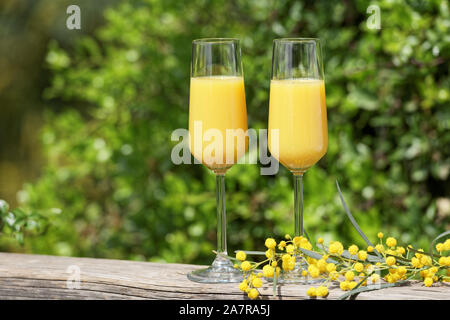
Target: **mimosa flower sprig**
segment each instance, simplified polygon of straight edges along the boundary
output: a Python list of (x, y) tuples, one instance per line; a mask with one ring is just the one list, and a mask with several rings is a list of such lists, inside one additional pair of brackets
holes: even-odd
[(410, 244), (406, 247), (397, 245), (397, 240), (390, 236), (384, 241), (384, 233), (378, 232), (379, 241), (375, 247), (369, 245), (364, 251), (353, 244), (346, 251), (340, 241), (331, 241), (327, 247), (321, 237), (317, 241), (318, 250), (312, 250), (312, 245), (308, 239), (302, 236), (291, 238), (288, 234), (283, 241), (277, 242), (272, 238), (266, 239), (265, 245), (268, 249), (264, 252), (251, 252), (257, 255), (263, 253), (267, 259), (260, 262), (254, 262), (247, 259), (247, 253), (243, 251), (238, 251), (235, 258), (230, 258), (236, 261), (235, 267), (243, 272), (244, 279), (239, 285), (240, 290), (245, 291), (250, 299), (256, 299), (260, 294), (258, 289), (263, 285), (261, 277), (272, 278), (275, 292), (276, 280), (282, 272), (286, 273), (293, 272), (298, 262), (305, 267), (299, 271), (305, 279), (321, 279), (322, 281), (319, 286), (309, 288), (306, 293), (311, 297), (328, 297), (329, 287), (333, 282), (338, 283), (341, 290), (349, 292), (340, 297), (343, 299), (361, 292), (375, 290), (402, 284), (407, 280), (421, 277), (425, 286), (430, 288), (435, 282), (444, 281), (450, 281), (450, 257), (446, 256), (450, 248), (450, 239), (435, 246), (439, 254), (430, 255), (422, 249), (414, 249)]
[[(277, 242), (272, 238), (267, 238), (265, 242), (266, 251), (237, 251), (235, 257), (225, 256), (235, 262), (234, 266), (242, 272), (244, 279), (239, 285), (239, 289), (246, 293), (250, 299), (257, 299), (260, 295), (259, 288), (263, 286), (262, 277), (273, 280), (273, 295), (276, 295), (277, 280), (282, 272), (286, 274), (298, 272), (306, 279), (321, 279), (320, 283), (317, 287), (311, 286), (306, 292), (309, 297), (327, 297), (329, 293), (329, 288), (332, 283), (338, 283), (341, 290), (346, 292), (339, 299), (353, 298), (361, 292), (381, 289), (405, 284), (407, 280), (421, 278), (425, 287), (431, 287), (433, 283), (450, 281), (450, 239), (434, 244), (439, 240), (450, 235), (450, 231), (445, 232), (436, 237), (431, 243), (429, 253), (421, 249), (415, 249), (411, 244), (405, 247), (399, 245), (394, 237), (388, 237), (384, 240), (384, 234), (379, 231), (377, 244), (373, 245), (362, 231), (348, 209), (337, 182), (336, 182), (341, 201), (350, 220), (367, 244), (365, 251), (352, 244), (345, 251), (342, 242), (336, 241), (330, 241), (326, 247), (323, 238), (318, 238), (314, 249), (309, 239), (302, 236), (293, 237), (286, 235), (284, 240)], [(264, 255), (265, 259), (259, 262), (247, 260), (247, 255)], [(438, 253), (433, 252), (434, 247)]]

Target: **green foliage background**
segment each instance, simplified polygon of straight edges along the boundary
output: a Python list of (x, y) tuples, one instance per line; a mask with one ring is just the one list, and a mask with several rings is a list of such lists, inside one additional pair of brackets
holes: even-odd
[[(346, 217), (338, 199), (335, 183), (337, 178), (354, 215), (368, 236), (374, 238), (379, 230), (398, 237), (401, 242), (425, 246), (439, 233), (450, 228), (449, 190), (450, 98), (449, 58), (450, 54), (450, 15), (447, 1), (376, 1), (381, 10), (381, 30), (368, 30), (367, 23), (369, 1), (190, 0), (135, 0), (122, 2), (103, 13), (107, 23), (92, 36), (84, 36), (71, 51), (62, 50), (56, 41), (51, 42), (45, 62), (53, 74), (51, 84), (44, 92), (45, 98), (59, 103), (60, 109), (47, 112), (41, 137), (46, 163), (38, 180), (25, 185), (19, 196), (21, 205), (49, 217), (50, 226), (44, 235), (25, 238), (24, 251), (38, 253), (192, 263), (210, 263), (215, 244), (215, 182), (213, 174), (200, 165), (174, 165), (171, 161), (171, 132), (177, 128), (187, 128), (191, 40), (204, 37), (238, 37), (242, 42), (249, 128), (267, 128), (269, 82), (273, 39), (283, 37), (319, 37), (323, 42), (329, 128), (329, 149), (327, 155), (305, 175), (305, 225), (310, 235), (362, 244)], [(236, 165), (226, 174), (229, 249), (262, 249), (264, 237), (293, 233), (293, 194), (291, 176), (283, 167), (276, 176), (260, 176), (258, 165)], [(4, 238), (0, 244), (3, 249), (20, 250)]]

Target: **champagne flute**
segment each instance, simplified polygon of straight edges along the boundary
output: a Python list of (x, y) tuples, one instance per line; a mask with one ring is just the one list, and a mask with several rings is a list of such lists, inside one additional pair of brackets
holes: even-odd
[[(268, 146), (273, 156), (293, 174), (294, 184), (294, 198), (295, 236), (304, 236), (303, 219), (303, 174), (326, 154), (328, 143), (328, 136), (324, 80), (320, 41), (313, 38), (285, 38), (273, 40), (272, 74), (270, 88), (269, 119), (269, 131)], [(279, 279), (284, 282), (300, 282), (301, 266), (297, 265), (294, 272), (284, 274), (284, 278)], [(272, 130), (278, 130), (278, 139), (272, 139)]]
[(205, 269), (196, 270), (188, 274), (189, 279), (196, 282), (215, 283), (240, 282), (243, 278), (241, 273), (235, 269), (230, 261), (222, 256), (227, 254), (226, 228), (225, 189), (225, 172), (244, 155), (248, 147), (246, 106), (240, 44), (238, 39), (218, 38), (194, 40), (192, 48), (189, 117), (190, 150), (196, 161), (202, 163), (216, 174), (217, 226), (217, 255), (211, 266)]

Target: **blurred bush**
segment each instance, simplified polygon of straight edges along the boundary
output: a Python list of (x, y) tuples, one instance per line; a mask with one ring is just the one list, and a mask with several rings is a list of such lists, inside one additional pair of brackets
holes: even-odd
[(44, 102), (42, 98), (42, 90), (48, 86), (51, 76), (49, 70), (43, 66), (47, 52), (49, 39), (55, 39), (64, 48), (70, 50), (80, 35), (92, 35), (94, 29), (103, 24), (101, 12), (105, 7), (114, 4), (117, 0), (79, 0), (75, 2), (83, 8), (82, 29), (74, 31), (65, 28), (67, 18), (66, 9), (74, 1), (68, 0), (1, 0), (0, 5), (0, 159), (0, 198), (7, 199), (12, 206), (16, 206), (16, 192), (21, 188), (24, 181), (33, 180), (38, 176), (43, 161), (41, 157), (39, 140), (37, 133), (43, 121), (42, 110), (51, 108), (59, 110), (61, 106), (58, 100)]
[[(237, 37), (242, 39), (249, 128), (267, 128), (272, 39), (282, 37), (320, 37), (323, 42), (330, 140), (328, 154), (305, 175), (305, 226), (311, 236), (335, 237), (346, 244), (359, 238), (347, 220), (338, 199), (335, 184), (337, 178), (354, 215), (369, 237), (374, 238), (379, 230), (399, 237), (400, 241), (426, 246), (432, 238), (450, 226), (449, 183), (449, 120), (450, 84), (448, 59), (450, 55), (449, 10), (447, 1), (377, 1), (381, 11), (381, 30), (369, 30), (366, 23), (370, 1), (322, 1), (216, 0), (123, 1), (116, 7), (105, 11), (106, 24), (92, 37), (83, 37), (72, 52), (61, 49), (57, 42), (51, 42), (46, 61), (53, 74), (51, 85), (43, 92), (50, 101), (58, 99), (66, 112), (48, 112), (41, 137), (47, 163), (38, 180), (26, 185), (18, 195), (22, 205), (44, 213), (60, 207), (61, 213), (51, 217), (51, 225), (45, 235), (25, 240), (25, 251), (39, 253), (177, 262), (210, 263), (215, 245), (215, 178), (204, 166), (173, 165), (170, 158), (172, 129), (187, 127), (191, 40), (204, 37)], [(293, 232), (293, 192), (290, 174), (282, 167), (278, 176), (260, 176), (258, 165), (236, 165), (226, 175), (229, 249), (261, 249), (267, 235), (281, 236)]]

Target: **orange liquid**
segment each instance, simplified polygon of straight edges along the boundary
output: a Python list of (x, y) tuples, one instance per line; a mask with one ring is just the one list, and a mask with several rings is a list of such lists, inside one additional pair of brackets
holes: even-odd
[[(248, 138), (246, 138), (247, 124), (247, 117), (244, 84), (243, 77), (219, 76), (213, 77), (203, 77), (191, 78), (190, 89), (189, 119), (190, 149), (194, 157), (212, 170), (218, 173), (223, 173), (234, 164), (244, 155), (248, 147)], [(237, 134), (233, 139), (234, 143), (231, 143), (231, 139), (227, 139), (227, 130), (234, 129)], [(214, 129), (213, 134), (208, 141), (206, 134), (210, 129)], [(201, 122), (202, 133), (194, 128), (197, 120), (197, 125)]]
[[(294, 79), (292, 80), (272, 80), (270, 87), (269, 124), (269, 132), (268, 141), (269, 149), (274, 157), (293, 173), (296, 174), (303, 173), (321, 159), (326, 152), (328, 145), (328, 136), (325, 93), (325, 88), (323, 80), (307, 79)], [(279, 138), (278, 145), (274, 145), (278, 142), (272, 140), (271, 130), (279, 129)]]

